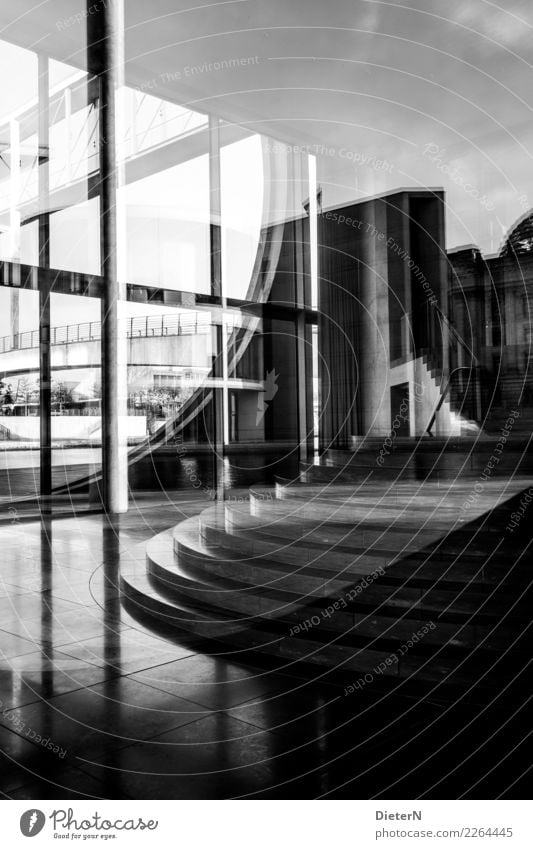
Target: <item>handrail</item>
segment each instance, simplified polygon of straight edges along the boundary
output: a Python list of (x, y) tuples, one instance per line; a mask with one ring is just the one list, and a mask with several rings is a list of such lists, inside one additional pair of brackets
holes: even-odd
[(438, 304), (432, 304), (433, 307), (442, 319), (457, 341), (467, 352), (471, 356), (475, 366), (479, 366), (480, 363), (478, 358), (458, 331), (454, 326), (447, 315), (442, 311)]
[(452, 379), (456, 373), (466, 370), (469, 371), (476, 370), (478, 366), (460, 366), (453, 369), (450, 373), (447, 382), (435, 409), (425, 431), (430, 437), (433, 437), (432, 430), (434, 424), (438, 413), (443, 404), (447, 394), (451, 386)]
[[(208, 333), (214, 322), (211, 314), (195, 312), (191, 314), (178, 314), (172, 313), (159, 315), (133, 316), (127, 320), (126, 334), (127, 338), (181, 335), (192, 335)], [(99, 341), (101, 332), (101, 323), (97, 321), (62, 326), (51, 328), (51, 345), (57, 345), (91, 341)], [(0, 355), (11, 351), (31, 349), (39, 346), (39, 330), (33, 330), (0, 337)]]

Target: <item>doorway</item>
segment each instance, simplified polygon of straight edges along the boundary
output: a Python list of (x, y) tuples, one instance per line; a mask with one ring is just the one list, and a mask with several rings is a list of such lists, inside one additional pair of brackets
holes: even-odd
[(409, 399), (409, 384), (406, 382), (390, 387), (391, 401), (391, 430), (397, 436), (406, 437), (410, 436), (410, 417), (409, 410), (410, 406)]

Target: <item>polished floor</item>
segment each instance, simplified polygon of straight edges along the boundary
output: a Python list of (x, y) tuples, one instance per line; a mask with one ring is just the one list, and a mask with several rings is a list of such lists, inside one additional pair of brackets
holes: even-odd
[(120, 567), (143, 556), (143, 541), (206, 506), (202, 500), (166, 504), (151, 497), (112, 524), (102, 515), (23, 522), (14, 514), (0, 525), (1, 567), (0, 596), (0, 790), (4, 798), (25, 799), (122, 798), (452, 798), (521, 797), (529, 785), (528, 690), (521, 681), (483, 707), (460, 703), (446, 705), (408, 693), (379, 693), (370, 688), (345, 696), (343, 683), (318, 670), (309, 672), (292, 666), (277, 669), (241, 653), (224, 654), (212, 644), (163, 634), (131, 617), (122, 607), (117, 587)]

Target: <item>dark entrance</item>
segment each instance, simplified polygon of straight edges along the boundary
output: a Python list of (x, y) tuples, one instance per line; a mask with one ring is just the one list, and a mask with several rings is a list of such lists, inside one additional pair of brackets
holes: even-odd
[(390, 391), (391, 395), (391, 430), (398, 436), (410, 436), (409, 405), (409, 384), (406, 382), (391, 387)]

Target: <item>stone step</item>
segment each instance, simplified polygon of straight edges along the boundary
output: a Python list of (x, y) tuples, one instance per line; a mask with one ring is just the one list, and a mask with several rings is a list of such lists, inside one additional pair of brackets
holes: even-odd
[[(470, 558), (451, 555), (447, 557), (423, 552), (416, 555), (384, 550), (375, 546), (366, 547), (333, 545), (329, 547), (298, 540), (279, 541), (258, 531), (248, 534), (245, 530), (232, 528), (230, 534), (223, 528), (216, 527), (211, 516), (201, 516), (201, 538), (208, 544), (228, 553), (228, 557), (246, 559), (252, 561), (263, 558), (274, 560), (288, 567), (318, 567), (330, 575), (333, 584), (352, 580), (380, 569), (402, 581), (418, 574), (428, 581), (450, 582), (468, 585), (475, 580), (478, 586), (505, 586), (508, 580), (508, 560), (486, 557)], [(522, 568), (514, 570), (512, 577), (513, 583), (528, 584), (530, 579), (529, 571)]]
[[(497, 442), (492, 434), (487, 434), (482, 432), (472, 435), (427, 436), (409, 437), (395, 435), (391, 440), (390, 435), (380, 436), (352, 436), (353, 448), (328, 448), (325, 454), (328, 458), (343, 459), (348, 458), (359, 452), (378, 449), (382, 446), (389, 436), (391, 450), (420, 455), (446, 452), (473, 455), (491, 452)], [(521, 434), (515, 437), (512, 432), (506, 436), (505, 450), (516, 453), (522, 452), (529, 447), (529, 440)], [(509, 415), (509, 411), (504, 411), (501, 417), (500, 432)], [(520, 416), (515, 422), (516, 425), (524, 417)]]
[[(437, 507), (427, 508), (424, 514), (421, 508), (414, 513), (406, 513), (400, 506), (394, 508), (393, 515), (380, 516), (381, 507), (364, 505), (363, 516), (360, 510), (354, 511), (354, 502), (337, 502), (327, 498), (310, 501), (290, 496), (268, 504), (262, 501), (258, 502), (252, 499), (248, 505), (224, 504), (223, 512), (219, 513), (220, 521), (225, 520), (227, 526), (273, 530), (283, 536), (291, 534), (295, 537), (307, 535), (321, 537), (327, 533), (329, 542), (353, 536), (354, 540), (362, 542), (364, 534), (365, 542), (377, 540), (386, 533), (390, 546), (396, 550), (399, 546), (412, 547), (417, 550), (446, 541), (452, 533), (458, 545), (464, 540), (475, 544), (475, 535), (481, 529), (497, 538), (502, 537), (502, 528), (490, 522), (496, 510), (509, 516), (515, 509), (520, 496), (515, 500), (487, 500), (479, 517), (475, 508), (461, 510), (458, 517), (453, 511), (449, 518), (437, 522), (435, 517), (445, 512)], [(481, 550), (487, 550), (484, 543)]]
[[(307, 494), (307, 485), (299, 485), (289, 487), (278, 487), (277, 491), (269, 494), (256, 490), (251, 490), (250, 501), (250, 512), (255, 517), (268, 519), (273, 516), (285, 516), (306, 522), (316, 521), (322, 523), (330, 521), (340, 525), (347, 524), (355, 528), (364, 526), (376, 530), (383, 529), (414, 534), (425, 531), (437, 533), (439, 536), (451, 530), (458, 530), (473, 520), (484, 515), (495, 506), (494, 500), (465, 502), (465, 510), (447, 512), (437, 509), (406, 513), (402, 504), (394, 502), (387, 506), (358, 498), (336, 497), (334, 490), (323, 490), (321, 494)], [(492, 533), (490, 525), (486, 531)], [(501, 502), (505, 503), (503, 494)]]
[[(376, 675), (392, 681), (408, 678), (412, 681), (436, 683), (446, 682), (463, 688), (493, 664), (492, 656), (500, 651), (498, 647), (488, 651), (451, 644), (443, 646), (423, 642), (421, 637), (416, 643), (411, 640), (413, 635), (425, 628), (424, 639), (436, 630), (419, 621), (409, 637), (412, 646), (407, 653), (403, 652), (406, 641), (397, 651), (391, 650), (391, 644), (382, 637), (373, 641), (382, 648), (372, 648), (368, 637), (364, 636), (357, 645), (348, 645), (341, 635), (331, 634), (329, 639), (322, 629), (312, 627), (306, 631), (292, 627), (288, 634), (279, 632), (279, 627), (263, 618), (246, 619), (231, 617), (218, 610), (192, 608), (161, 590), (142, 571), (129, 568), (121, 577), (121, 593), (123, 601), (129, 609), (179, 632), (186, 631), (202, 638), (208, 637), (238, 651), (258, 651), (276, 659), (278, 671), (298, 664), (323, 666), (344, 676), (348, 673), (354, 673), (354, 677), (369, 673), (372, 678)], [(397, 632), (392, 644), (393, 648), (403, 635)], [(162, 551), (159, 540), (155, 550)]]
[(375, 507), (398, 510), (398, 508), (429, 512), (435, 509), (443, 509), (450, 512), (460, 512), (470, 495), (475, 495), (476, 503), (480, 509), (487, 509), (521, 491), (524, 488), (520, 486), (503, 493), (500, 487), (493, 490), (469, 488), (463, 492), (453, 492), (415, 493), (411, 494), (398, 492), (382, 493), (378, 496), (369, 491), (363, 491), (355, 493), (337, 491), (337, 487), (329, 487), (311, 488), (305, 484), (292, 484), (288, 485), (280, 484), (276, 490), (281, 498), (294, 492), (298, 493), (303, 489), (306, 498), (320, 498), (327, 495), (328, 501), (335, 498), (335, 503), (341, 503), (366, 506), (370, 509)]
[[(351, 488), (355, 491), (368, 492), (372, 495), (392, 493), (422, 493), (430, 495), (446, 492), (451, 494), (470, 491), (472, 484), (470, 480), (459, 478), (452, 480), (445, 479), (441, 481), (434, 480), (424, 481), (405, 480), (401, 478), (389, 481), (367, 482), (357, 481), (352, 484), (330, 481), (331, 485), (338, 487), (342, 490)], [(532, 476), (526, 474), (513, 477), (504, 481), (498, 481), (489, 476), (483, 480), (483, 489), (488, 491), (517, 486), (526, 486)], [(276, 481), (283, 485), (296, 485), (301, 482), (299, 475), (291, 479), (276, 476)], [(324, 465), (315, 465), (311, 466), (305, 465), (304, 468), (321, 469), (329, 472), (332, 468), (335, 472), (339, 467)], [(315, 484), (309, 483), (306, 485), (319, 487), (322, 482)]]
[(252, 494), (250, 504), (250, 513), (255, 517), (268, 519), (286, 516), (295, 520), (300, 519), (305, 522), (315, 521), (320, 524), (332, 522), (338, 525), (343, 524), (354, 527), (358, 524), (372, 524), (375, 528), (386, 527), (397, 532), (417, 532), (425, 525), (431, 526), (426, 530), (436, 533), (459, 525), (485, 515), (497, 507), (506, 503), (505, 495), (501, 494), (501, 498), (475, 498), (471, 500), (463, 499), (458, 507), (435, 504), (412, 503), (392, 500), (388, 502), (375, 502), (358, 497), (339, 499), (333, 492), (319, 495), (306, 496), (305, 486), (279, 489), (275, 502), (267, 502), (262, 495), (258, 499)]
[[(447, 462), (439, 466), (432, 464), (407, 465), (395, 466), (388, 464), (381, 467), (371, 463), (366, 464), (360, 463), (351, 467), (313, 466), (302, 471), (302, 481), (310, 483), (317, 482), (357, 483), (363, 482), (377, 484), (400, 479), (404, 481), (421, 482), (454, 481), (459, 478), (466, 482), (470, 481), (474, 485), (483, 473), (487, 465), (484, 461), (478, 467), (467, 469)], [(493, 473), (492, 478), (501, 479), (514, 475), (518, 468), (520, 459), (517, 455), (516, 461), (509, 458), (498, 467), (498, 471)], [(529, 470), (530, 476), (533, 470), (530, 465)]]
[(174, 547), (179, 565), (202, 580), (227, 579), (254, 586), (270, 587), (308, 599), (338, 597), (369, 576), (373, 583), (379, 574), (379, 579), (365, 590), (364, 598), (357, 601), (372, 607), (383, 605), (400, 610), (413, 607), (431, 610), (435, 616), (444, 610), (451, 621), (463, 621), (464, 616), (494, 617), (501, 613), (502, 608), (509, 610), (515, 605), (513, 618), (521, 618), (523, 604), (516, 606), (518, 588), (502, 585), (498, 586), (483, 581), (469, 582), (427, 578), (422, 570), (412, 570), (407, 578), (396, 576), (390, 572), (381, 573), (368, 570), (362, 574), (332, 573), (315, 565), (306, 564), (291, 568), (276, 560), (265, 558), (247, 558), (230, 549), (209, 545), (199, 541), (195, 519), (180, 524), (174, 531)]
[[(227, 578), (215, 578), (211, 572), (209, 583), (196, 578), (176, 562), (172, 555), (172, 541), (166, 533), (155, 538), (147, 547), (147, 557), (149, 572), (163, 592), (171, 591), (178, 600), (188, 605), (199, 603), (204, 607), (211, 607), (227, 616), (230, 611), (243, 623), (255, 618), (272, 620), (285, 632), (297, 629), (296, 633), (306, 633), (311, 627), (316, 630), (316, 639), (319, 631), (331, 631), (342, 635), (344, 639), (358, 638), (393, 641), (408, 638), (428, 617), (428, 611), (407, 608), (400, 616), (395, 608), (382, 605), (376, 610), (357, 603), (369, 587), (360, 587), (352, 594), (326, 600), (306, 597), (298, 597), (267, 584), (250, 584)], [(444, 642), (451, 647), (483, 646), (487, 650), (502, 650), (517, 636), (517, 629), (522, 629), (522, 622), (503, 627), (486, 617), (477, 617), (476, 621), (469, 623), (438, 620), (438, 628), (428, 634), (426, 641), (428, 645), (440, 645)], [(162, 547), (157, 542), (161, 539), (164, 543)]]
[(240, 628), (229, 616), (220, 615), (214, 618), (198, 609), (178, 603), (156, 586), (150, 579), (145, 564), (136, 568), (130, 567), (121, 571), (120, 580), (120, 590), (122, 602), (127, 602), (135, 607), (138, 614), (155, 617), (166, 625), (172, 626), (176, 630), (195, 634), (202, 638), (219, 639), (226, 638)]
[[(213, 508), (202, 513), (201, 524), (205, 529), (206, 539), (214, 529), (240, 541), (234, 546), (232, 540), (213, 543), (236, 548), (241, 552), (240, 538), (271, 543), (278, 549), (289, 545), (308, 556), (300, 562), (307, 562), (315, 558), (317, 553), (324, 552), (324, 556), (340, 553), (351, 561), (353, 555), (368, 556), (382, 560), (384, 564), (399, 560), (404, 564), (429, 566), (430, 562), (438, 565), (437, 576), (441, 576), (444, 570), (458, 571), (469, 580), (485, 566), (495, 580), (501, 580), (502, 574), (508, 571), (510, 554), (519, 554), (522, 549), (520, 544), (513, 546), (511, 537), (501, 551), (487, 562), (486, 540), (483, 533), (472, 529), (458, 541), (453, 533), (444, 536), (434, 533), (396, 534), (385, 527), (378, 530), (367, 530), (363, 522), (359, 528), (352, 528), (346, 524), (334, 525), (325, 521), (317, 531), (315, 522), (304, 524), (279, 517), (270, 522), (247, 515), (230, 505), (223, 508)], [(332, 567), (337, 565), (333, 555), (328, 564)]]
[[(151, 540), (147, 547), (147, 571), (128, 565), (121, 576), (121, 593), (127, 606), (172, 630), (215, 640), (237, 652), (254, 650), (271, 656), (280, 667), (311, 664), (358, 677), (369, 673), (373, 682), (378, 667), (383, 680), (402, 681), (411, 676), (426, 684), (452, 681), (459, 692), (487, 672), (487, 697), (509, 671), (521, 665), (524, 652), (522, 634), (529, 621), (532, 598), (524, 538), (503, 532), (514, 497), (531, 483), (487, 481), (467, 511), (463, 506), (473, 487), (465, 480), (446, 484), (408, 481), (364, 484), (308, 484), (280, 481), (275, 488), (253, 487), (248, 502), (232, 500), (210, 508)], [(400, 647), (429, 622), (432, 627), (404, 653)], [(499, 673), (488, 673), (495, 664)], [(505, 653), (506, 664), (498, 663)]]
[(383, 675), (398, 677), (398, 672), (393, 668), (398, 664), (387, 664), (390, 651), (376, 651), (365, 646), (358, 648), (340, 645), (335, 642), (335, 637), (327, 644), (290, 634), (282, 635), (266, 630), (262, 631), (259, 624), (255, 622), (247, 627), (217, 613), (215, 618), (208, 614), (188, 608), (154, 587), (146, 574), (130, 571), (120, 577), (121, 599), (128, 609), (142, 617), (154, 618), (154, 622), (205, 638), (209, 638), (244, 651), (254, 650), (279, 659), (278, 671), (288, 669), (297, 662), (334, 668), (359, 674), (371, 671), (383, 664)]
[(334, 522), (327, 518), (303, 519), (293, 515), (282, 508), (278, 511), (266, 509), (261, 516), (251, 515), (250, 506), (229, 504), (224, 504), (222, 520), (225, 524), (226, 529), (233, 528), (246, 530), (251, 533), (255, 530), (282, 539), (307, 539), (321, 543), (358, 543), (366, 546), (383, 542), (386, 536), (388, 545), (400, 551), (418, 551), (422, 548), (438, 541), (443, 536), (435, 531), (419, 531), (406, 529), (390, 530), (387, 524), (377, 528), (367, 528), (363, 522), (357, 525), (350, 521)]
[[(481, 489), (465, 479), (434, 481), (412, 481), (401, 479), (375, 482), (358, 480), (353, 482), (346, 482), (330, 480), (313, 482), (303, 481), (299, 478), (290, 480), (276, 477), (276, 485), (280, 487), (293, 488), (304, 486), (311, 492), (319, 492), (327, 489), (338, 493), (344, 498), (351, 489), (353, 494), (377, 499), (391, 497), (397, 498), (422, 497), (463, 497), (473, 491), (488, 495), (502, 491), (513, 493), (528, 488), (533, 480), (533, 475), (515, 475), (512, 479), (498, 480), (488, 476), (484, 479), (480, 478)], [(329, 473), (331, 468), (326, 466), (313, 466)]]
[[(327, 511), (338, 520), (344, 521), (367, 520), (379, 516), (380, 520), (419, 524), (425, 516), (425, 523), (436, 529), (448, 528), (456, 522), (471, 521), (502, 505), (531, 486), (532, 481), (527, 479), (514, 482), (510, 486), (480, 490), (470, 489), (465, 493), (448, 500), (447, 504), (424, 505), (424, 497), (420, 494), (417, 499), (405, 500), (400, 495), (379, 499), (366, 498), (358, 491), (353, 497), (349, 495), (349, 487), (341, 489), (337, 486), (311, 488), (306, 484), (293, 484), (277, 483), (275, 490), (276, 499), (282, 501), (305, 501), (304, 514), (309, 518), (317, 514), (317, 508), (327, 516)], [(273, 501), (265, 491), (255, 487), (250, 494), (254, 515), (269, 509), (268, 505)], [(293, 504), (286, 506), (293, 512)]]

